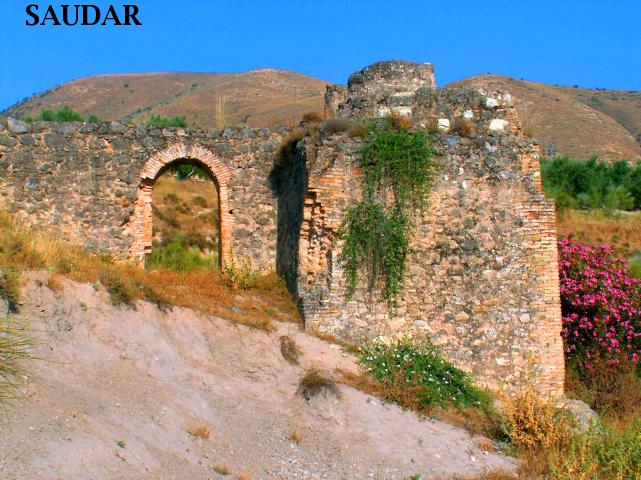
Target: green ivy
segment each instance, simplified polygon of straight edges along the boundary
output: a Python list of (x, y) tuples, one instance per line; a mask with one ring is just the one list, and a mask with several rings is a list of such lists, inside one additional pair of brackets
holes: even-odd
[(376, 119), (369, 124), (366, 137), (358, 156), (363, 173), (363, 199), (347, 211), (338, 235), (344, 242), (340, 258), (344, 268), (347, 281), (347, 298), (351, 298), (356, 290), (359, 272), (365, 272), (369, 292), (379, 289), (392, 314), (398, 306), (398, 297), (402, 288), (409, 249), (408, 236), (412, 227), (413, 210), (422, 209), (428, 201), (434, 151), (427, 133), (423, 130), (410, 131), (393, 118)]

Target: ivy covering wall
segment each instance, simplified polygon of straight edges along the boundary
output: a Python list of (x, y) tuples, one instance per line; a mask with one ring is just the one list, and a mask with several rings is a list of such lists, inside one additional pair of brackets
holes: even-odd
[(347, 295), (350, 299), (358, 286), (359, 275), (363, 275), (370, 292), (379, 292), (387, 303), (390, 313), (394, 313), (398, 305), (398, 299), (404, 280), (408, 254), (410, 250), (408, 238), (413, 226), (414, 210), (425, 208), (429, 194), (434, 150), (427, 132), (421, 129), (413, 130), (407, 121), (393, 117), (373, 120), (368, 126), (364, 143), (358, 155), (358, 162), (362, 170), (363, 196), (361, 201), (347, 211), (338, 235), (344, 242), (340, 258), (343, 265), (348, 285)]

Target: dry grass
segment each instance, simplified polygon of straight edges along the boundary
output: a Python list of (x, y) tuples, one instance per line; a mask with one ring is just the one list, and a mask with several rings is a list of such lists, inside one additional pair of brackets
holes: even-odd
[(252, 480), (252, 475), (248, 472), (244, 472), (239, 475), (238, 480)]
[[(21, 393), (20, 389), (26, 361), (34, 358), (33, 350), (34, 340), (28, 326), (28, 321), (22, 317), (10, 314), (6, 317), (0, 317), (0, 405), (4, 405), (20, 397)], [(0, 306), (4, 307), (2, 298), (0, 295)]]
[[(8, 214), (0, 212), (0, 268), (17, 272), (29, 269), (46, 269), (79, 282), (102, 283), (107, 290), (114, 304), (135, 306), (135, 302), (140, 299), (151, 301), (161, 306), (172, 305), (189, 308), (226, 318), (232, 321), (262, 330), (273, 330), (273, 320), (298, 321), (296, 310), (289, 294), (276, 274), (272, 272), (263, 273), (258, 275), (250, 290), (242, 291), (245, 301), (239, 304), (239, 293), (228, 287), (219, 273), (206, 271), (180, 272), (164, 269), (148, 271), (128, 262), (114, 262), (108, 257), (88, 254), (79, 247), (71, 245), (54, 236), (16, 225)], [(14, 280), (5, 287), (15, 298), (16, 284)]]
[(213, 470), (217, 473), (225, 476), (230, 474), (231, 470), (227, 465), (223, 464), (218, 464), (220, 465), (214, 465)]
[(350, 118), (336, 117), (332, 117), (322, 122), (320, 126), (320, 131), (323, 136), (330, 136), (338, 133), (347, 132), (351, 130), (354, 126), (354, 122)]
[(289, 439), (293, 441), (299, 446), (302, 440), (302, 434), (298, 427), (297, 427), (295, 428), (294, 428), (289, 437)]
[(576, 240), (592, 245), (609, 244), (617, 255), (624, 257), (629, 257), (641, 251), (641, 213), (622, 214), (618, 216), (608, 216), (600, 212), (585, 212), (573, 210), (565, 210), (557, 214), (557, 230), (560, 235), (573, 235)]
[(281, 336), (279, 340), (280, 342), (280, 350), (282, 355), (290, 364), (295, 365), (299, 365), (299, 359), (302, 354), (302, 350), (300, 348), (292, 338), (288, 336)]
[(483, 437), (481, 437), (477, 439), (477, 445), (479, 449), (480, 450), (484, 452), (495, 452), (496, 450), (496, 445), (492, 441), (487, 438)]
[(301, 140), (305, 137), (306, 133), (305, 129), (301, 128), (297, 128), (289, 132), (282, 140), (276, 152), (273, 164), (277, 167), (287, 165), (292, 158), (294, 157), (298, 143)]
[(469, 120), (462, 118), (456, 118), (453, 122), (451, 129), (452, 132), (457, 134), (463, 137), (468, 137), (475, 132), (475, 127), (473, 123)]
[(388, 118), (392, 127), (398, 129), (409, 130), (413, 128), (412, 120), (410, 117), (393, 112), (388, 116)]
[(217, 129), (224, 129), (227, 124), (227, 115), (226, 100), (224, 95), (216, 95), (214, 101), (214, 105), (215, 125)]
[(567, 413), (555, 408), (552, 402), (541, 398), (533, 384), (527, 384), (511, 395), (504, 392), (500, 393), (501, 405), (501, 411), (506, 431), (511, 443), (517, 448), (527, 451), (534, 451), (540, 449), (549, 449), (566, 441), (572, 435), (574, 423)]
[(326, 396), (332, 395), (340, 399), (340, 393), (334, 381), (324, 375), (316, 368), (312, 367), (306, 371), (305, 375), (301, 379), (298, 386), (297, 393), (308, 401), (322, 394)]
[(348, 135), (353, 138), (359, 138), (364, 139), (367, 135), (367, 127), (364, 122), (360, 121), (361, 122), (355, 122), (352, 127), (348, 131)]
[(187, 429), (187, 433), (195, 437), (205, 439), (209, 439), (210, 435), (210, 431), (208, 425), (204, 424), (200, 424), (191, 427)]
[(61, 292), (64, 288), (59, 275), (52, 273), (49, 277), (47, 283), (48, 288), (56, 292)]
[(310, 111), (305, 113), (304, 113), (302, 117), (303, 121), (307, 123), (319, 123), (325, 119), (324, 114), (320, 111)]
[(636, 364), (629, 362), (611, 365), (605, 359), (591, 359), (591, 369), (579, 375), (576, 369), (571, 366), (566, 367), (565, 388), (567, 395), (584, 401), (611, 424), (617, 427), (623, 427), (641, 417), (641, 379), (638, 374)]

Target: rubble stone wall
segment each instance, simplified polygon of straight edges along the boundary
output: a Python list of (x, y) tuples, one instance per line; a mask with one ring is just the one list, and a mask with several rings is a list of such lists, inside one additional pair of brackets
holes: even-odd
[(363, 284), (349, 302), (345, 301), (346, 286), (340, 263), (341, 244), (336, 235), (345, 211), (361, 197), (361, 185), (357, 159), (362, 140), (343, 132), (307, 141), (308, 179), (300, 241), (298, 289), (307, 327), (357, 343), (377, 335), (392, 338), (408, 334), (428, 336), (457, 365), (474, 373), (477, 379), (495, 389), (500, 381), (515, 385), (523, 375), (535, 375), (543, 392), (562, 395), (564, 372), (554, 206), (542, 195), (537, 145), (523, 136), (509, 94), (483, 92), (469, 89), (438, 89), (428, 80), (432, 65), (412, 66), (405, 76), (420, 79), (412, 84), (393, 82), (405, 62), (383, 62), (351, 76), (347, 90), (328, 87), (328, 110), (356, 121), (393, 114), (407, 117), (416, 125), (432, 131), (437, 154), (429, 204), (424, 212), (416, 212), (407, 275), (398, 313), (391, 318), (379, 295), (369, 293)]
[(537, 145), (523, 135), (509, 94), (466, 89), (436, 89), (432, 65), (394, 61), (377, 63), (351, 76), (347, 86), (328, 86), (325, 111), (355, 124), (391, 114), (409, 118), (415, 127), (429, 130), (437, 153), (429, 205), (415, 214), (407, 276), (397, 315), (390, 316), (384, 302), (361, 286), (350, 302), (345, 299), (346, 287), (339, 257), (342, 245), (336, 235), (346, 210), (359, 200), (361, 188), (358, 154), (363, 138), (345, 129), (324, 127), (295, 144), (288, 162), (275, 153), (288, 132), (284, 129), (227, 129), (223, 131), (202, 132), (141, 126), (25, 123), (10, 119), (0, 121), (0, 205), (27, 223), (59, 232), (93, 252), (108, 252), (120, 258), (142, 259), (151, 246), (152, 190), (156, 178), (174, 162), (194, 162), (206, 170), (217, 184), (220, 199), (222, 260), (250, 261), (254, 268), (275, 268), (284, 278), (299, 303), (307, 328), (357, 343), (375, 336), (425, 335), (441, 348), (450, 360), (493, 389), (502, 381), (514, 385), (521, 375), (535, 373), (543, 393), (562, 395), (564, 372), (554, 207), (542, 194)]
[(11, 119), (0, 121), (0, 204), (25, 222), (55, 231), (81, 244), (90, 251), (112, 253), (115, 257), (142, 259), (151, 249), (152, 227), (151, 194), (155, 180), (169, 165), (182, 162), (196, 163), (208, 172), (218, 187), (220, 209), (222, 261), (250, 262), (254, 268), (273, 268), (277, 237), (277, 202), (269, 182), (273, 155), (287, 131), (283, 129), (229, 129), (213, 132), (196, 132), (179, 129), (138, 126), (126, 126), (116, 122), (99, 125), (76, 123), (25, 123)]

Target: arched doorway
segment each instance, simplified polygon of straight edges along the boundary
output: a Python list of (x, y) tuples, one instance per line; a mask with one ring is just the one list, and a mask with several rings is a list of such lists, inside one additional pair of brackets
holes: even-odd
[(190, 146), (179, 144), (170, 147), (156, 154), (146, 162), (141, 172), (138, 196), (135, 203), (133, 216), (126, 229), (134, 239), (129, 251), (132, 258), (140, 262), (144, 261), (146, 255), (152, 251), (153, 239), (153, 189), (159, 177), (169, 169), (177, 165), (186, 164), (194, 165), (206, 173), (215, 184), (218, 196), (219, 222), (218, 232), (219, 254), (219, 261), (222, 266), (231, 260), (231, 232), (233, 228), (233, 216), (228, 202), (229, 183), (231, 176), (231, 171), (227, 165), (210, 151), (199, 146)]

